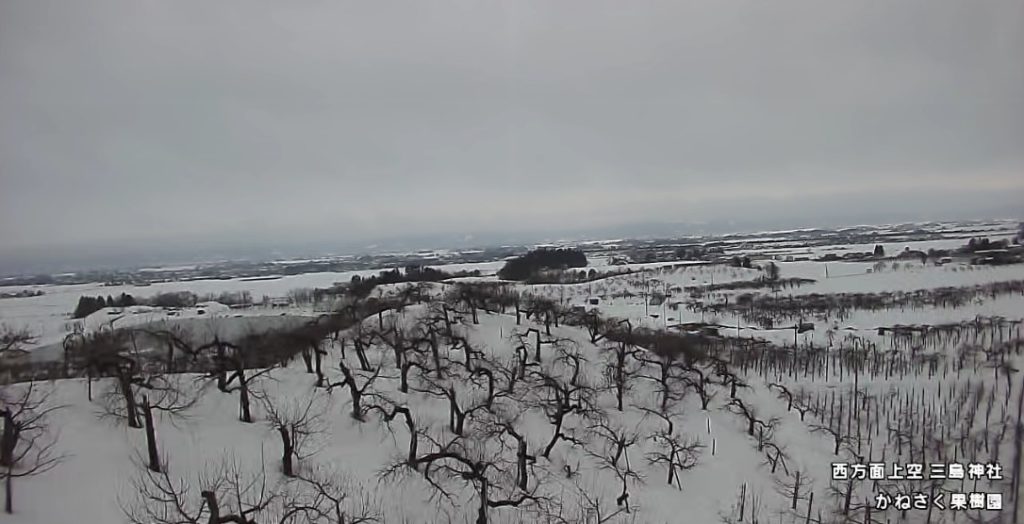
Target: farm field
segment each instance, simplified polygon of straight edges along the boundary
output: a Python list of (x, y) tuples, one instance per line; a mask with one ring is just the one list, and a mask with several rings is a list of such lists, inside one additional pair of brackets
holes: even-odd
[[(4, 518), (17, 523), (64, 522), (71, 518), (92, 522), (206, 522), (213, 514), (207, 492), (217, 499), (219, 513), (262, 522), (526, 522), (677, 522), (684, 513), (688, 522), (1008, 522), (1019, 507), (1022, 427), (1021, 319), (1024, 303), (1022, 266), (933, 265), (916, 262), (771, 262), (764, 258), (749, 269), (721, 264), (632, 264), (588, 283), (531, 285), (498, 280), (492, 263), (479, 276), (447, 282), (387, 284), (329, 314), (312, 305), (239, 310), (208, 302), (169, 318), (164, 310), (134, 306), (118, 311), (116, 325), (104, 309), (82, 320), (81, 334), (68, 337), (67, 316), (78, 294), (103, 293), (106, 287), (73, 286), (3, 303), (4, 322), (40, 332), (28, 354), (77, 378), (19, 382), (4, 392), (46, 416), (27, 432), (25, 456), (44, 466), (11, 479), (13, 513)], [(289, 286), (332, 284), (353, 276), (335, 273), (246, 282), (189, 282), (150, 288), (109, 288), (110, 293), (176, 291), (284, 294)], [(957, 466), (938, 479), (938, 469), (961, 463), (970, 472), (958, 479)], [(779, 268), (773, 284), (765, 280), (769, 262)], [(589, 266), (607, 272), (607, 261), (596, 257)], [(921, 476), (894, 474), (919, 464)], [(60, 505), (49, 503), (52, 492), (67, 493)], [(844, 477), (834, 464), (846, 464), (854, 472)], [(984, 493), (981, 509), (970, 494)], [(80, 482), (93, 476), (110, 482)]]

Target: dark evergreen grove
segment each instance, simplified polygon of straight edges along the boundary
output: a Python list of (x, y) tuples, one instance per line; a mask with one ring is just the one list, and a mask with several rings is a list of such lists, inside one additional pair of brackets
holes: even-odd
[(116, 299), (109, 295), (105, 298), (102, 296), (90, 297), (92, 296), (81, 296), (73, 314), (73, 318), (83, 318), (105, 307), (124, 307), (136, 305), (135, 299), (130, 295), (123, 293)]
[(498, 273), (499, 278), (507, 280), (526, 280), (539, 271), (547, 269), (559, 269), (584, 267), (588, 264), (587, 259), (582, 250), (571, 248), (541, 248), (529, 252), (522, 256), (509, 260)]

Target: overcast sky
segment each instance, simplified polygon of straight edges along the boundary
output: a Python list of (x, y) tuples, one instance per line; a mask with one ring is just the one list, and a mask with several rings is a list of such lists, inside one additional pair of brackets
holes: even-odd
[(834, 213), (854, 217), (888, 206), (953, 216), (1024, 201), (1024, 1), (944, 0), (890, 1), (506, 1), (426, 2), (1, 0), (0, 16), (0, 252), (78, 246), (228, 240), (272, 243), (298, 239), (370, 239), (380, 236), (579, 228), (647, 221), (768, 220), (781, 215), (815, 221)]

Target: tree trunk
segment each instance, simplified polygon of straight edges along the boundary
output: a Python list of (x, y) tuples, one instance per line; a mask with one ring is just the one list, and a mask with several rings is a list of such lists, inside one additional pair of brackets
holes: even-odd
[(363, 416), (361, 408), (361, 393), (352, 381), (350, 381), (349, 386), (352, 404), (352, 417), (359, 421), (363, 421)]
[(480, 496), (480, 506), (478, 510), (478, 516), (475, 524), (487, 524), (488, 520), (487, 510), (488, 508), (488, 482), (486, 478), (481, 479)]
[(662, 366), (660, 379), (661, 385), (661, 398), (660, 407), (662, 413), (667, 413), (668, 399), (670, 394), (669, 375), (669, 368), (664, 363)]
[(847, 489), (845, 493), (844, 498), (843, 515), (848, 517), (849, 513), (851, 500), (853, 488), (852, 487), (852, 479), (848, 481)]
[(221, 524), (221, 521), (218, 502), (215, 493), (210, 491), (202, 491), (201, 496), (204, 500), (208, 509), (209, 515), (208, 524)]
[(615, 381), (616, 391), (616, 406), (619, 412), (623, 412), (623, 401), (625, 386), (625, 359), (626, 361), (625, 347), (625, 343), (620, 343), (620, 347), (616, 357)]
[(361, 341), (358, 338), (354, 340), (354, 344), (359, 362), (360, 364), (360, 368), (364, 371), (370, 371), (371, 369), (365, 353), (365, 349)]
[(155, 427), (153, 418), (152, 409), (147, 396), (143, 395), (141, 405), (145, 427), (149, 463), (148, 467), (151, 471), (161, 473), (161, 467), (155, 434)]
[(440, 378), (442, 374), (441, 362), (439, 352), (439, 344), (436, 332), (431, 328), (430, 335), (430, 345), (435, 368), (436, 377)]
[(126, 407), (126, 417), (130, 428), (141, 428), (142, 426), (138, 419), (138, 411), (136, 399), (132, 390), (129, 376), (124, 371), (119, 371), (117, 378), (120, 390), (124, 399)]
[(550, 454), (558, 440), (561, 436), (561, 432), (563, 419), (563, 415), (559, 412), (559, 417), (555, 422), (555, 426), (554, 433), (551, 439), (545, 448), (542, 455), (545, 458), (549, 458)]
[(355, 378), (350, 369), (346, 366), (344, 362), (340, 360), (339, 367), (346, 379), (339, 385), (348, 387), (350, 393), (352, 405), (352, 417), (361, 422), (365, 419), (361, 409), (361, 392), (355, 381)]
[(239, 365), (237, 372), (238, 374), (239, 385), (240, 419), (242, 422), (249, 423), (253, 422), (250, 405), (249, 388), (248, 380), (245, 375), (244, 366)]
[(456, 394), (453, 388), (449, 388), (450, 414), (450, 428), (452, 432), (459, 436), (463, 436), (464, 429), (465, 415), (461, 410), (458, 405)]
[(449, 316), (449, 311), (447, 305), (442, 305), (442, 310), (444, 318), (445, 328), (445, 337), (452, 337), (451, 320)]
[(8, 514), (13, 514), (13, 472), (11, 466), (6, 469), (8, 469), (5, 481), (5, 512)]
[(524, 438), (520, 437), (518, 440), (518, 450), (517, 454), (518, 468), (518, 485), (520, 489), (525, 492), (527, 490), (528, 480), (527, 457), (527, 445)]
[(316, 387), (323, 387), (325, 378), (322, 368), (323, 353), (318, 347), (314, 347), (315, 371), (317, 378)]
[(226, 358), (224, 346), (222, 344), (218, 344), (217, 349), (218, 375), (217, 373), (217, 388), (222, 392), (227, 392), (227, 379)]
[(791, 509), (796, 510), (798, 501), (801, 484), (800, 472), (796, 471), (795, 480), (792, 499), (791, 502)]
[(408, 393), (408, 373), (412, 366), (410, 362), (404, 362), (400, 368), (400, 382), (399, 391), (403, 393)]
[(286, 427), (280, 426), (277, 429), (281, 437), (283, 449), (282, 462), (283, 474), (288, 477), (294, 477), (293, 468), (293, 463), (294, 449), (291, 437)]
[(9, 409), (3, 412), (3, 424), (4, 422), (2, 437), (0, 437), (0, 467), (12, 467), (14, 451), (16, 447), (18, 438), (18, 431), (12, 415)]
[(312, 360), (312, 355), (309, 349), (307, 348), (301, 352), (301, 356), (305, 364), (306, 372), (311, 374), (314, 373), (313, 365)]
[(407, 462), (415, 468), (416, 468), (416, 461), (418, 449), (418, 434), (410, 419), (407, 420), (410, 433), (410, 441)]
[(168, 373), (174, 373), (174, 344), (169, 341), (168, 346), (166, 368)]

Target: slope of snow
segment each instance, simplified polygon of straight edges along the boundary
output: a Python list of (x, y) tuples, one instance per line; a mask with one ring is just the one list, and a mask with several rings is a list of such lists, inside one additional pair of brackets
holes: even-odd
[[(55, 416), (55, 426), (62, 430), (58, 449), (67, 456), (59, 468), (39, 477), (18, 480), (15, 485), (16, 514), (4, 520), (17, 524), (49, 524), (65, 522), (123, 522), (121, 507), (134, 497), (132, 480), (138, 477), (145, 439), (142, 433), (97, 417), (97, 404), (86, 401), (83, 380), (65, 380), (54, 383), (55, 401), (65, 406)], [(729, 507), (741, 482), (762, 495), (766, 507), (784, 504), (773, 496), (771, 476), (765, 471), (755, 443), (744, 434), (744, 423), (722, 409), (725, 400), (716, 400), (706, 413), (692, 396), (681, 405), (676, 423), (683, 433), (707, 445), (696, 468), (681, 473), (682, 490), (666, 485), (664, 467), (645, 464), (642, 450), (651, 451), (652, 444), (642, 440), (631, 459), (644, 476), (644, 483), (631, 486), (632, 502), (639, 507), (630, 518), (640, 522), (676, 522), (683, 513), (689, 522), (715, 522)], [(472, 492), (458, 490), (452, 502), (435, 503), (428, 485), (414, 477), (401, 482), (378, 483), (379, 471), (403, 453), (407, 435), (399, 428), (393, 436), (378, 421), (356, 422), (347, 413), (349, 402), (345, 390), (322, 394), (329, 430), (320, 438), (319, 451), (303, 464), (328, 464), (343, 470), (352, 480), (377, 497), (388, 522), (469, 521), (476, 502)], [(278, 479), (279, 440), (261, 419), (250, 425), (237, 420), (237, 397), (209, 389), (184, 421), (158, 420), (158, 435), (161, 451), (169, 462), (172, 474), (188, 478), (209, 465), (213, 457), (227, 454), (237, 458), (246, 468), (257, 471), (264, 460), (271, 479)], [(613, 511), (618, 488), (614, 477), (594, 463), (591, 457), (562, 442), (550, 461), (538, 458), (537, 475), (548, 475), (551, 492), (564, 493), (569, 502), (571, 484), (558, 473), (565, 464), (580, 471), (580, 482), (593, 494), (602, 496)], [(464, 327), (470, 340), (494, 355), (510, 352), (509, 334), (516, 328), (513, 315), (482, 315), (480, 325)], [(300, 364), (278, 371), (262, 385), (276, 398), (300, 398), (313, 393), (313, 376), (305, 373)], [(799, 458), (824, 476), (828, 445), (785, 416), (786, 435), (791, 444), (806, 452)], [(443, 434), (447, 416), (445, 403), (413, 394), (404, 397), (422, 423)], [(524, 412), (520, 423), (528, 434), (531, 449), (538, 450), (550, 437), (551, 428), (537, 411)], [(633, 428), (646, 437), (661, 424), (630, 407), (622, 414), (609, 410), (613, 423)], [(554, 328), (553, 336), (574, 340), (594, 364), (587, 373), (595, 380), (601, 356), (579, 328)], [(641, 405), (650, 404), (655, 395), (648, 386), (639, 383), (629, 403)], [(519, 522), (515, 509), (494, 512), (493, 522)], [(378, 391), (398, 397), (393, 380), (382, 380)], [(95, 383), (97, 392), (113, 386), (107, 380)], [(750, 402), (760, 402), (761, 393), (749, 394)], [(52, 504), (53, 493), (61, 493), (61, 504)], [(418, 313), (414, 308), (402, 315), (410, 320)], [(330, 359), (337, 358), (337, 348), (331, 348)], [(601, 404), (610, 407), (606, 395)]]

